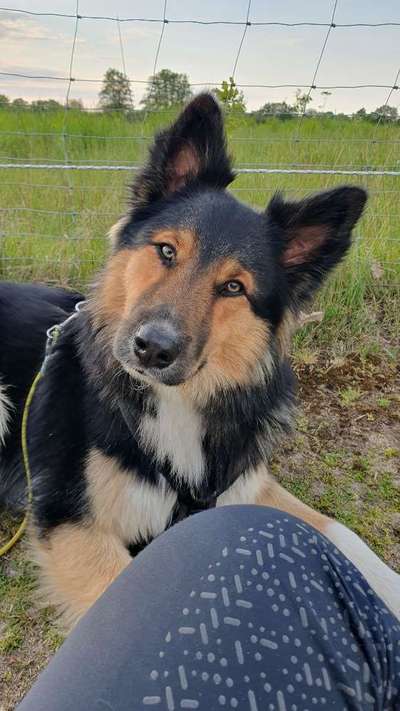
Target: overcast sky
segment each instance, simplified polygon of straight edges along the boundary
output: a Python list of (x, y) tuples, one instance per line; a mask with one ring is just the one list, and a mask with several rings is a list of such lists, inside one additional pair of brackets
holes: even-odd
[[(327, 31), (326, 27), (265, 27), (249, 26), (234, 76), (238, 84), (291, 84), (308, 86), (311, 82)], [(317, 77), (316, 85), (393, 84), (400, 66), (400, 26), (373, 28), (335, 28), (331, 31)], [(0, 71), (34, 75), (68, 76), (75, 23), (73, 18), (33, 16), (0, 10)], [(165, 67), (188, 74), (191, 82), (217, 84), (231, 75), (243, 32), (243, 26), (176, 24), (166, 24), (157, 65), (158, 70)], [(123, 69), (117, 23), (103, 20), (79, 20), (72, 76), (79, 78), (101, 79), (108, 66)], [(130, 79), (146, 80), (152, 72), (162, 24), (148, 22), (120, 22), (127, 73)], [(334, 4), (332, 0), (252, 0), (249, 21), (329, 22)], [(167, 0), (167, 19), (245, 21), (249, 0)], [(369, 23), (400, 22), (400, 0), (338, 0), (335, 23)], [(162, 18), (165, 0), (79, 0), (79, 13), (83, 15), (108, 15), (126, 17)], [(320, 107), (325, 100), (327, 109), (351, 112), (363, 106), (370, 110), (385, 102), (389, 89), (352, 89), (336, 89), (326, 100), (319, 90), (313, 92), (313, 107)], [(54, 79), (36, 80), (0, 76), (0, 92), (13, 98), (21, 96), (29, 100), (50, 97), (64, 102), (68, 83)], [(267, 101), (294, 100), (295, 88), (272, 89), (244, 88), (248, 108), (254, 109)], [(15, 7), (38, 12), (75, 13), (75, 0), (15, 0)], [(95, 107), (100, 85), (76, 81), (72, 84), (70, 97), (83, 99), (86, 106)], [(136, 82), (132, 86), (136, 105), (143, 95), (145, 85)], [(391, 105), (400, 106), (400, 91), (394, 91), (390, 101)]]

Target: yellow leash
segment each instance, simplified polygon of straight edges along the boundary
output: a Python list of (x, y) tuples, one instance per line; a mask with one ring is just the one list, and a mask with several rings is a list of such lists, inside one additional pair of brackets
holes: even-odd
[(35, 377), (30, 388), (24, 407), (22, 420), (21, 433), (21, 441), (22, 451), (27, 487), (27, 509), (23, 519), (18, 529), (9, 541), (0, 548), (0, 556), (6, 554), (17, 542), (21, 537), (27, 526), (32, 498), (32, 480), (29, 459), (27, 441), (27, 428), (29, 411), (37, 385), (42, 375), (42, 370), (40, 370)]

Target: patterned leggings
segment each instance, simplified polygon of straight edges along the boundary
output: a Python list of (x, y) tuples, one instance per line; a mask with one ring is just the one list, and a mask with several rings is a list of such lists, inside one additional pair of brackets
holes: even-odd
[(350, 562), (320, 534), (301, 521), (277, 510), (252, 506), (231, 506), (201, 513), (170, 529), (147, 547), (105, 593), (75, 629), (20, 706), (18, 711), (119, 711), (199, 709), (213, 711), (223, 708), (244, 711), (380, 710), (400, 709), (400, 625)]

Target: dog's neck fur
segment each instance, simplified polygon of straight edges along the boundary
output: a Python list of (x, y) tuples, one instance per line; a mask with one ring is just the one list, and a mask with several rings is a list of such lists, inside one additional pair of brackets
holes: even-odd
[[(156, 483), (159, 472), (189, 487), (201, 498), (207, 498), (211, 492), (226, 490), (240, 475), (253, 470), (270, 456), (272, 449), (283, 434), (291, 430), (294, 405), (294, 377), (288, 363), (278, 358), (265, 369), (264, 380), (248, 386), (222, 390), (209, 396), (206, 402), (200, 403), (190, 397), (190, 393), (179, 387), (153, 386), (137, 382), (119, 367), (110, 355), (110, 346), (99, 329), (95, 330), (88, 315), (83, 315), (84, 327), (79, 329), (80, 359), (105, 417), (114, 422), (114, 430), (127, 447), (127, 426), (131, 445), (139, 459), (139, 466), (132, 460), (132, 468), (139, 469), (140, 476)], [(111, 430), (109, 421), (104, 421), (104, 426)]]

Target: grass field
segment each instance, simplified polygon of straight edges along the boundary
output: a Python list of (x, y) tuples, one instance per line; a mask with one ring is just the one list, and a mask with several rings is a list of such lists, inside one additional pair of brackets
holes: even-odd
[[(20, 169), (1, 170), (0, 193), (0, 278), (35, 279), (84, 287), (103, 260), (107, 247), (105, 234), (124, 208), (130, 172), (31, 170)], [(293, 197), (347, 182), (362, 184), (371, 192), (368, 209), (357, 230), (355, 245), (345, 264), (330, 281), (318, 302), (326, 314), (323, 323), (303, 330), (299, 338), (304, 343), (316, 342), (320, 346), (334, 345), (339, 351), (355, 348), (367, 351), (383, 345), (390, 349), (400, 342), (400, 234), (399, 177), (382, 176), (356, 177), (317, 175), (253, 175), (239, 175), (232, 188), (242, 200), (262, 209), (277, 189)], [(400, 144), (397, 126), (336, 118), (306, 118), (300, 125), (299, 118), (284, 121), (273, 117), (259, 125), (252, 116), (228, 118), (229, 146), (237, 167), (289, 167), (353, 169), (398, 169), (400, 165)], [(154, 131), (172, 118), (171, 113), (161, 112), (129, 121), (121, 114), (106, 114), (75, 111), (46, 112), (20, 111), (1, 109), (0, 114), (0, 162), (64, 163), (66, 157), (71, 163), (128, 165), (142, 163)]]

